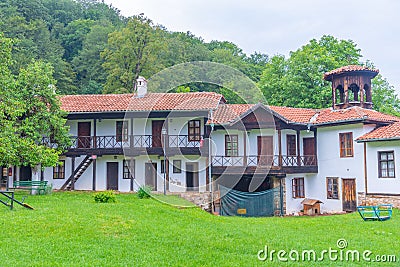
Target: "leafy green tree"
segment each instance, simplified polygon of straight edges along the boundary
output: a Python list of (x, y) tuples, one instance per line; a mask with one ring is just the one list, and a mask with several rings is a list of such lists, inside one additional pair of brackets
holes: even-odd
[[(23, 165), (33, 167), (39, 164), (43, 166), (53, 166), (57, 164), (59, 155), (63, 152), (63, 148), (69, 144), (68, 128), (65, 125), (64, 113), (60, 109), (59, 101), (55, 92), (55, 81), (52, 77), (52, 67), (48, 64), (38, 61), (33, 61), (25, 68), (21, 69), (16, 76), (11, 73), (10, 66), (12, 63), (12, 39), (6, 38), (0, 34), (0, 100), (0, 126), (2, 130), (0, 134), (0, 165), (5, 166), (14, 165), (19, 166)], [(58, 144), (57, 148), (51, 148), (43, 144), (42, 140), (44, 136), (50, 137), (55, 144)]]
[(108, 46), (100, 55), (106, 60), (103, 66), (108, 72), (107, 81), (105, 85), (105, 93), (118, 92), (133, 92), (137, 79), (140, 75), (148, 77), (162, 69), (163, 67), (157, 57), (165, 47), (163, 40), (159, 38), (161, 29), (153, 25), (152, 21), (142, 15), (129, 18), (126, 27), (114, 32), (109, 35)]
[(73, 58), (72, 63), (74, 69), (77, 74), (77, 79), (79, 86), (79, 93), (101, 93), (103, 89), (103, 85), (106, 81), (107, 77), (106, 71), (103, 67), (104, 59), (99, 55), (106, 47), (109, 33), (113, 32), (115, 28), (112, 24), (107, 21), (104, 21), (99, 24), (93, 25), (83, 41), (82, 49), (77, 56)]
[(288, 60), (278, 54), (269, 60), (258, 84), (267, 100), (270, 105), (280, 105), (296, 107), (324, 108), (331, 105), (331, 90), (330, 83), (323, 80), (323, 74), (328, 71), (338, 68), (345, 65), (358, 64), (361, 57), (360, 51), (352, 40), (339, 40), (331, 36), (324, 35), (320, 40), (314, 39), (299, 49), (290, 53)]
[(400, 117), (400, 100), (397, 95), (393, 86), (390, 85), (388, 81), (379, 74), (372, 81), (372, 96), (373, 108), (378, 111), (388, 114), (394, 115)]
[(81, 49), (82, 51), (82, 45), (86, 35), (90, 32), (90, 28), (94, 25), (94, 21), (90, 20), (85, 20), (79, 19), (71, 22), (65, 27), (63, 32), (61, 36), (62, 44), (65, 50), (64, 57), (67, 61), (71, 61), (73, 57), (74, 57), (78, 54)]

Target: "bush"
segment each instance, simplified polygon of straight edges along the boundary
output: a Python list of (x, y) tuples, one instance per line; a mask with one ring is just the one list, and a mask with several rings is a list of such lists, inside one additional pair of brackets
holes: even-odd
[(44, 193), (45, 194), (51, 194), (52, 193), (52, 189), (53, 185), (51, 184), (49, 185), (47, 185), (45, 190)]
[(96, 203), (115, 203), (116, 201), (116, 196), (114, 192), (112, 191), (105, 191), (103, 192), (99, 192), (95, 194), (94, 195), (94, 199)]
[(141, 186), (138, 191), (137, 195), (139, 199), (151, 198), (150, 197), (150, 193), (152, 189), (150, 186)]

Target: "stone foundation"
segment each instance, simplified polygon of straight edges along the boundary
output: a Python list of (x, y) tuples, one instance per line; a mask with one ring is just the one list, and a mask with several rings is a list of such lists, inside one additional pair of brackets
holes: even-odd
[[(275, 210), (274, 214), (275, 216), (279, 216), (281, 215), (280, 213), (280, 191), (278, 191), (278, 192), (274, 197), (274, 202)], [(282, 180), (283, 194), (282, 198), (283, 200), (283, 213), (282, 215), (286, 215), (286, 184), (285, 179), (281, 179)], [(272, 178), (273, 186), (273, 188), (278, 188), (278, 190), (280, 186), (280, 182), (278, 178)]]
[[(206, 211), (209, 212), (211, 211), (211, 193), (209, 192), (184, 192), (182, 193), (178, 193), (177, 195), (193, 203), (201, 208)], [(215, 195), (214, 198), (216, 195), (215, 193)]]
[(380, 204), (392, 204), (394, 208), (400, 208), (400, 194), (399, 196), (393, 195), (395, 196), (387, 195), (371, 194), (367, 194), (366, 199), (364, 193), (358, 193), (358, 205), (374, 206)]

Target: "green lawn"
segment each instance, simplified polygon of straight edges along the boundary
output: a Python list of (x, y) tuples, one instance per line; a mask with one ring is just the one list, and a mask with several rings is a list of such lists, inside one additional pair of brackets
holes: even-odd
[[(338, 239), (345, 238), (349, 244), (345, 250), (373, 251), (371, 258), (378, 254), (382, 255), (393, 254), (400, 258), (400, 212), (395, 210), (393, 219), (385, 222), (363, 222), (358, 214), (314, 217), (252, 218), (213, 216), (197, 208), (177, 209), (150, 198), (142, 200), (131, 194), (117, 194), (117, 203), (107, 204), (94, 203), (91, 193), (72, 193), (55, 193), (43, 196), (30, 196), (25, 200), (36, 209), (32, 211), (18, 206), (12, 212), (6, 206), (0, 206), (1, 241), (0, 246), (0, 266), (274, 266), (278, 265), (276, 254), (272, 263), (268, 260), (263, 262), (257, 259), (257, 253), (267, 245), (270, 250), (299, 250), (314, 249), (318, 254), (323, 250), (338, 249), (336, 243)], [(323, 262), (297, 262), (291, 261), (281, 266), (369, 266), (366, 262), (353, 263), (349, 262), (329, 261), (327, 254)], [(386, 263), (372, 264), (374, 266), (398, 266), (398, 262), (393, 264)]]

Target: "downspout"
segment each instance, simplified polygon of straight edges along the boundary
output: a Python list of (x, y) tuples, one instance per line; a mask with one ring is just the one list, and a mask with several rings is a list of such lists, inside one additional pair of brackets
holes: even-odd
[(364, 180), (365, 186), (364, 201), (364, 205), (367, 205), (367, 200), (368, 186), (367, 181), (368, 183), (367, 165), (367, 160), (366, 145), (367, 145), (365, 141), (364, 144)]
[(211, 155), (212, 151), (212, 147), (211, 136), (214, 129), (213, 115), (213, 111), (211, 110), (209, 111), (210, 127), (210, 131), (208, 139), (209, 156), (208, 154), (209, 160), (209, 169), (208, 167), (209, 175), (210, 190), (211, 196), (211, 213), (215, 212), (214, 211), (214, 203), (213, 188), (212, 169), (212, 159)]

